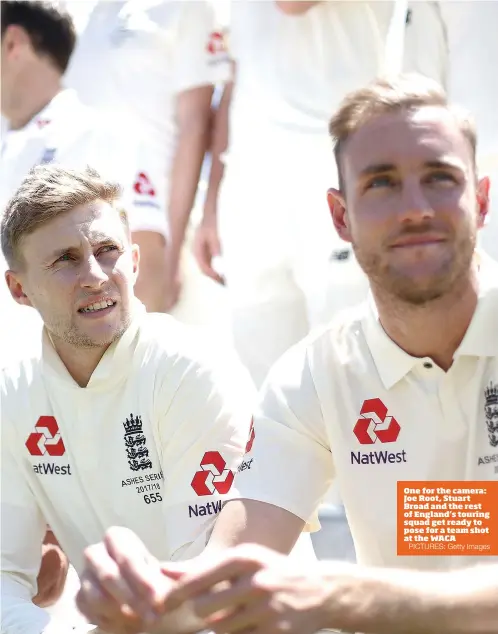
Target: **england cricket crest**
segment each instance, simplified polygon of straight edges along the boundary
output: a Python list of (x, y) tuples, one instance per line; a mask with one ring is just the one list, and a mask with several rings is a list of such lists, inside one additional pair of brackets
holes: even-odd
[(485, 415), (488, 432), (489, 440), (492, 447), (498, 447), (498, 384), (489, 383), (491, 384), (486, 388), (484, 393), (485, 399)]
[(152, 468), (152, 463), (149, 457), (149, 452), (146, 446), (146, 438), (143, 433), (141, 416), (135, 416), (132, 413), (123, 424), (125, 431), (124, 439), (125, 443), (129, 466), (132, 471), (138, 471)]

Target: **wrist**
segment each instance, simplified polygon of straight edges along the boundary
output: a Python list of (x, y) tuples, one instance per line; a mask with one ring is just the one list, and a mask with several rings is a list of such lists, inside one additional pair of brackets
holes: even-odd
[(358, 599), (362, 593), (359, 585), (359, 581), (356, 577), (357, 565), (341, 562), (320, 561), (321, 570), (320, 581), (324, 590), (318, 610), (319, 629), (334, 629), (354, 632), (363, 631), (356, 626), (359, 621), (359, 610)]
[(216, 221), (217, 215), (217, 208), (216, 199), (212, 200), (208, 196), (205, 201), (203, 210), (203, 214), (202, 221), (206, 221), (211, 222)]

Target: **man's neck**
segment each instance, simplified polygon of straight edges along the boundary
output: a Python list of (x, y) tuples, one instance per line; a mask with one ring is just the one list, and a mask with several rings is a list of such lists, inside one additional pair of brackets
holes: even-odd
[(50, 65), (41, 62), (33, 68), (19, 81), (14, 94), (10, 98), (2, 113), (9, 122), (10, 129), (17, 130), (22, 128), (30, 122), (34, 116), (40, 112), (62, 89), (60, 73)]
[(473, 271), (468, 278), (450, 293), (425, 305), (415, 306), (386, 295), (382, 290), (371, 287), (379, 315), (380, 322), (387, 335), (402, 349), (411, 356), (419, 358), (427, 357), (432, 358), (435, 363), (446, 372), (451, 367), (455, 353), (463, 339), (472, 319), (477, 305), (478, 295), (477, 273)]
[(102, 347), (84, 348), (75, 347), (55, 337), (50, 337), (53, 345), (62, 362), (73, 379), (80, 387), (86, 387), (88, 384), (93, 373), (104, 355), (110, 344)]

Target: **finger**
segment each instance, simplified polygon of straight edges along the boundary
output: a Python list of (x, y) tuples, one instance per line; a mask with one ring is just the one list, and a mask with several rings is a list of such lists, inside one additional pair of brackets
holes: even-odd
[(225, 614), (220, 617), (217, 616), (210, 619), (206, 619), (206, 626), (216, 634), (249, 633), (253, 634), (256, 630), (268, 631), (264, 628), (275, 618), (266, 599), (265, 601), (244, 606)]
[(179, 564), (171, 562), (160, 562), (160, 568), (162, 573), (168, 577), (173, 580), (178, 580), (187, 572), (188, 568), (185, 567), (184, 562), (179, 562)]
[(210, 266), (204, 271), (203, 272), (217, 283), (221, 285), (225, 285), (225, 281), (223, 277), (221, 276)]
[(169, 593), (164, 604), (165, 609), (169, 610), (174, 609), (185, 601), (206, 593), (214, 586), (224, 581), (231, 581), (243, 575), (249, 574), (259, 569), (260, 565), (258, 562), (236, 558), (230, 558), (224, 561), (216, 563), (211, 560), (198, 563), (200, 567), (195, 572), (185, 575), (179, 579)]
[(216, 282), (223, 285), (224, 281), (223, 277), (216, 272), (212, 266), (212, 255), (209, 244), (205, 242), (199, 245), (199, 249), (196, 256), (197, 261), (202, 273), (212, 279)]
[(144, 614), (148, 619), (158, 609), (162, 606), (166, 594), (171, 589), (172, 581), (163, 574), (158, 560), (152, 556), (138, 536), (128, 529), (115, 528), (106, 533), (105, 542), (108, 552), (115, 561), (127, 584), (138, 603), (134, 604), (139, 614)]
[(91, 623), (100, 626), (100, 622), (104, 615), (105, 608), (104, 607), (106, 603), (110, 598), (102, 589), (94, 577), (88, 573), (84, 573), (80, 580), (80, 586), (75, 598), (75, 602), (78, 609)]
[(86, 562), (86, 576), (89, 584), (93, 583), (103, 590), (108, 597), (106, 603), (112, 603), (117, 611), (120, 611), (122, 606), (129, 606), (131, 611), (141, 613), (145, 610), (147, 606), (143, 604), (141, 597), (135, 593), (128, 583), (117, 564), (107, 550), (105, 544), (100, 543), (87, 548), (84, 553), (84, 557)]
[(252, 604), (263, 599), (265, 595), (264, 591), (254, 586), (253, 579), (253, 575), (241, 577), (231, 585), (229, 582), (223, 582), (215, 586), (208, 592), (193, 599), (193, 604), (195, 611), (200, 617), (205, 618), (222, 611), (229, 612)]
[(106, 631), (118, 631), (123, 634), (135, 634), (143, 630), (143, 622), (133, 613), (118, 606), (111, 597), (107, 594), (103, 588), (99, 587), (98, 581), (90, 575), (85, 573), (81, 580), (80, 588), (76, 596), (76, 605), (79, 610), (87, 619), (91, 623)]

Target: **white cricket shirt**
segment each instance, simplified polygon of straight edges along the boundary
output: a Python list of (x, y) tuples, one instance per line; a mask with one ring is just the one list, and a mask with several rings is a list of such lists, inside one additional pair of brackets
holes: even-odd
[(194, 328), (179, 324), (171, 316), (146, 313), (140, 303), (134, 320), (120, 340), (108, 349), (85, 388), (81, 388), (71, 379), (44, 332), (31, 357), (1, 372), (0, 380), (2, 452), (1, 473), (1, 552), (2, 634), (39, 634), (43, 632), (66, 632), (67, 624), (47, 623), (50, 617), (30, 601), (35, 592), (43, 539), (48, 522), (77, 572), (82, 573), (84, 547), (102, 540), (105, 529), (114, 525), (127, 526), (143, 540), (147, 548), (159, 559), (172, 560), (198, 555), (206, 543), (206, 534), (229, 491), (247, 440), (254, 394), (246, 371), (223, 352), (199, 340)]
[[(483, 557), (396, 556), (396, 481), (467, 480), (498, 480), (498, 265), (489, 258), (483, 258), (480, 273), (480, 293), (477, 309), (464, 339), (456, 352), (452, 366), (446, 374), (429, 358), (414, 358), (399, 348), (382, 329), (372, 303), (312, 335), (286, 353), (271, 371), (263, 390), (258, 414), (255, 418), (252, 450), (244, 457), (231, 496), (258, 500), (284, 508), (306, 521), (310, 530), (319, 529), (316, 512), (332, 481), (336, 480), (349, 522), (359, 563), (376, 566), (449, 569), (487, 559)], [(382, 423), (392, 416), (399, 424), (399, 432)]]
[[(401, 65), (405, 70), (417, 71), (445, 83), (447, 70), (447, 52), (443, 22), (434, 2), (412, 2), (407, 16), (398, 24), (392, 23), (396, 2), (321, 2), (302, 15), (290, 16), (283, 13), (274, 2), (255, 2), (251, 0), (232, 0), (230, 15), (230, 53), (237, 64), (236, 80), (231, 106), (230, 159), (250, 147), (260, 146), (260, 158), (269, 163), (268, 151), (280, 149), (273, 142), (281, 139), (274, 134), (292, 133), (297, 154), (308, 152), (306, 137), (310, 135), (321, 138), (324, 147), (328, 140), (327, 127), (329, 119), (346, 93), (362, 86), (379, 74), (385, 66), (386, 40), (390, 28), (404, 31), (402, 40)], [(262, 143), (269, 133), (269, 142)], [(300, 132), (302, 139), (295, 137)]]
[[(154, 192), (138, 186), (140, 168), (136, 156), (142, 152), (142, 141), (124, 130), (117, 115), (113, 119), (83, 104), (73, 89), (63, 89), (25, 126), (17, 130), (7, 130), (3, 137), (0, 158), (0, 209), (4, 208), (31, 168), (38, 164), (57, 163), (73, 169), (82, 169), (89, 165), (106, 177), (119, 182), (123, 189), (123, 201), (126, 205), (132, 230), (141, 230), (145, 225), (142, 221), (143, 209), (152, 206), (159, 209), (161, 205)], [(168, 236), (166, 216), (163, 212), (161, 217), (157, 215), (154, 229)]]
[(169, 176), (177, 143), (176, 102), (180, 94), (194, 88), (226, 81), (230, 74), (229, 59), (219, 35), (212, 7), (205, 0), (148, 0), (83, 2), (70, 0), (65, 3), (74, 17), (79, 38), (66, 75), (66, 84), (76, 89), (84, 102), (112, 116), (119, 111), (144, 144), (144, 150), (140, 155), (141, 173), (167, 203), (169, 196)]

